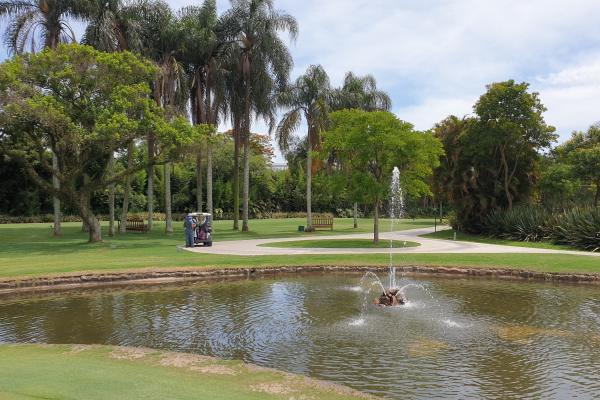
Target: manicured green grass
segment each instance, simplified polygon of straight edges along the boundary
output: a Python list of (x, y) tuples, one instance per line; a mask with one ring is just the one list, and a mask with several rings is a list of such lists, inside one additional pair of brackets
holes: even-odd
[[(157, 224), (156, 231), (149, 234), (130, 233), (114, 238), (107, 238), (104, 243), (90, 245), (86, 241), (87, 234), (81, 232), (79, 224), (65, 224), (62, 237), (54, 238), (51, 234), (50, 224), (14, 224), (0, 226), (0, 278), (48, 276), (64, 274), (120, 271), (136, 269), (202, 268), (305, 265), (388, 265), (390, 256), (383, 254), (318, 255), (239, 256), (192, 253), (179, 249), (183, 242), (182, 228), (177, 223), (175, 235), (167, 236), (162, 232), (162, 225)], [(509, 267), (551, 272), (600, 272), (600, 259), (596, 257), (550, 254), (403, 254), (393, 256), (396, 265), (427, 265), (481, 267)], [(251, 222), (252, 233), (246, 234), (231, 231), (231, 221), (215, 222), (215, 240), (267, 237), (315, 237), (295, 232), (302, 220), (266, 220)], [(336, 230), (332, 233), (354, 232), (351, 226), (352, 220), (336, 220)], [(415, 228), (429, 226), (431, 221), (426, 220), (403, 223), (400, 228)], [(362, 220), (359, 225), (366, 230), (370, 221)], [(316, 233), (323, 236), (331, 232), (327, 231)]]
[[(559, 250), (578, 250), (568, 246), (561, 245), (557, 245), (547, 242), (532, 242), (514, 241), (488, 237), (486, 236), (469, 234), (461, 232), (456, 232), (456, 240), (460, 241), (475, 242), (481, 243), (503, 245), (519, 247), (536, 248)], [(444, 230), (433, 233), (422, 235), (421, 236), (426, 238), (439, 239), (453, 240), (454, 236), (454, 230)]]
[(382, 240), (376, 244), (370, 239), (327, 239), (322, 239), (305, 240), (295, 241), (288, 241), (269, 243), (261, 245), (259, 246), (266, 247), (289, 248), (338, 248), (342, 249), (355, 248), (392, 248), (415, 247), (420, 246), (419, 243), (407, 241), (399, 241), (395, 240), (391, 244), (389, 240)]
[(155, 350), (98, 346), (56, 345), (2, 345), (0, 351), (0, 399), (128, 399), (173, 399), (250, 400), (304, 398), (341, 400), (367, 397), (347, 388), (320, 381), (241, 363), (179, 353), (167, 353)]

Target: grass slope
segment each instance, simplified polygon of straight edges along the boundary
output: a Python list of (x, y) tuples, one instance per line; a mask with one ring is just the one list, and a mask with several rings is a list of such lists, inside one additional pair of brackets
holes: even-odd
[[(559, 250), (579, 250), (569, 246), (561, 245), (557, 245), (547, 242), (531, 242), (515, 241), (495, 238), (479, 235), (475, 235), (461, 232), (457, 232), (456, 240), (461, 241), (490, 244), (512, 246), (516, 247), (537, 248)], [(422, 235), (421, 236), (426, 238), (437, 239), (453, 240), (454, 230), (444, 230), (433, 233)]]
[[(65, 224), (62, 238), (53, 238), (49, 224), (22, 224), (0, 225), (0, 278), (47, 276), (71, 273), (120, 271), (136, 269), (160, 269), (190, 267), (197, 268), (305, 265), (387, 265), (390, 257), (385, 254), (337, 255), (243, 256), (196, 254), (177, 249), (183, 242), (182, 228), (177, 223), (175, 235), (165, 236), (162, 224), (157, 224), (154, 232), (147, 234), (130, 233), (126, 235), (106, 239), (105, 243), (89, 245), (86, 241), (87, 234), (81, 232), (80, 223)], [(426, 265), (484, 267), (509, 267), (551, 272), (600, 272), (600, 259), (594, 257), (551, 254), (403, 254), (394, 256), (394, 262), (398, 265)], [(304, 220), (271, 220), (251, 221), (252, 233), (232, 232), (230, 221), (218, 221), (215, 225), (215, 240), (273, 237), (296, 237), (301, 238), (324, 237), (328, 234), (353, 233), (351, 218), (347, 220), (335, 219), (336, 229), (332, 232), (327, 231), (314, 234), (297, 233), (297, 227)], [(420, 228), (432, 225), (430, 220), (418, 220), (402, 223), (398, 229)], [(367, 231), (371, 224), (371, 220), (360, 220), (360, 230)]]
[[(328, 239), (324, 238), (320, 239), (277, 242), (264, 244), (259, 246), (265, 247), (288, 248), (337, 248), (341, 249), (356, 248), (390, 248), (390, 240), (382, 240), (376, 244), (370, 239)], [(415, 247), (420, 246), (419, 243), (407, 241), (398, 241), (396, 240), (392, 242), (392, 248)]]
[(103, 346), (53, 345), (2, 345), (0, 349), (0, 399), (8, 399), (129, 399), (171, 399), (252, 400), (302, 398), (339, 400), (369, 397), (365, 395), (337, 385), (232, 361), (228, 361), (181, 353), (168, 353), (155, 350)]

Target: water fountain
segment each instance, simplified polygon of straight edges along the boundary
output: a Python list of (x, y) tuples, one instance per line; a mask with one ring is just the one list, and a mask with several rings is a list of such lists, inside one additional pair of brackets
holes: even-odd
[[(367, 278), (372, 279), (372, 284), (378, 284), (382, 291), (381, 295), (374, 301), (376, 305), (385, 306), (396, 306), (406, 304), (407, 300), (404, 290), (409, 285), (399, 288), (396, 279), (396, 268), (393, 263), (393, 237), (390, 235), (389, 265), (389, 279), (388, 288), (386, 289), (378, 276), (372, 273), (367, 273), (363, 278), (362, 282)], [(402, 218), (404, 210), (404, 198), (402, 189), (400, 183), (400, 171), (396, 166), (392, 173), (390, 188), (389, 216), (391, 221), (390, 224), (390, 233), (394, 233), (394, 226), (396, 219)]]

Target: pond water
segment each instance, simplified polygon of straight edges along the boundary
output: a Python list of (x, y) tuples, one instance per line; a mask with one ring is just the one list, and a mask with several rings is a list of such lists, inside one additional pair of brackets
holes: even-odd
[(244, 281), (205, 283), (59, 294), (34, 298), (0, 298), (0, 343), (15, 342), (106, 344), (140, 346), (197, 353), (235, 359), (337, 382), (370, 393), (396, 399), (417, 398), (592, 398), (600, 395), (600, 288), (591, 286), (573, 286), (511, 281), (455, 278), (397, 277), (400, 285), (412, 283), (423, 285), (425, 289), (414, 286), (407, 287), (408, 305), (395, 308), (381, 308), (365, 303), (364, 289), (359, 286), (360, 275), (308, 275), (291, 277), (285, 276)]

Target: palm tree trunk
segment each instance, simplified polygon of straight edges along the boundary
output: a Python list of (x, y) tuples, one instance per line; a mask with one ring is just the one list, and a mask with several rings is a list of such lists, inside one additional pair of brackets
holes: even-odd
[(212, 168), (212, 147), (210, 143), (207, 146), (207, 176), (206, 180), (207, 188), (207, 212), (213, 215), (213, 189), (212, 185), (213, 181), (212, 174), (213, 173)]
[[(119, 234), (126, 234), (126, 227), (128, 212), (130, 196), (131, 188), (131, 175), (127, 175), (125, 184), (123, 202), (121, 217), (120, 228)], [(133, 150), (134, 145), (133, 141), (130, 141), (127, 152), (128, 162), (128, 168), (133, 166)]]
[(233, 189), (233, 219), (234, 217), (233, 226), (233, 230), (239, 230), (239, 175), (240, 165), (239, 167), (240, 155), (240, 147), (241, 143), (239, 125), (234, 126), (234, 158), (233, 177), (232, 181)]
[(147, 210), (148, 214), (147, 219), (148, 231), (152, 230), (153, 221), (154, 203), (154, 162), (155, 140), (154, 134), (150, 133), (147, 138), (148, 152), (148, 160), (149, 164), (147, 170)]
[(595, 199), (594, 203), (595, 207), (598, 207), (600, 199), (600, 178), (599, 178), (596, 183), (596, 190)]
[(195, 170), (196, 176), (196, 189), (197, 211), (202, 213), (203, 205), (203, 176), (201, 168), (202, 164), (202, 154), (200, 148), (197, 153)]
[[(61, 236), (61, 211), (60, 200), (57, 196), (53, 196), (54, 221), (53, 231), (54, 236)], [(53, 189), (60, 190), (60, 183), (57, 176), (54, 173), (52, 177), (53, 185)], [(53, 151), (52, 156), (52, 162), (54, 170), (58, 170), (58, 160), (56, 155)]]
[(379, 242), (379, 211), (380, 201), (377, 197), (374, 206), (374, 244), (378, 244)]
[(353, 212), (353, 219), (354, 225), (353, 223), (354, 229), (356, 229), (358, 228), (358, 203), (356, 202), (354, 203)]
[(172, 234), (173, 232), (172, 216), (171, 209), (171, 164), (167, 162), (164, 166), (164, 182), (165, 186), (164, 190), (165, 196), (165, 209), (166, 231), (167, 234)]
[(247, 232), (249, 229), (248, 223), (249, 217), (249, 171), (250, 165), (249, 164), (250, 155), (249, 132), (245, 132), (244, 137), (243, 168), (243, 201), (242, 208), (243, 206), (242, 219), (242, 232)]
[[(111, 183), (109, 186), (108, 202), (109, 212), (109, 226), (108, 233), (111, 238), (115, 235), (115, 184)], [(111, 178), (114, 173), (114, 154), (111, 150), (109, 161), (109, 171)]]
[(312, 158), (311, 152), (312, 148), (312, 144), (311, 131), (309, 127), (308, 140), (308, 145), (306, 165), (306, 194), (307, 216), (307, 222), (306, 231), (311, 232), (314, 230), (312, 222)]

